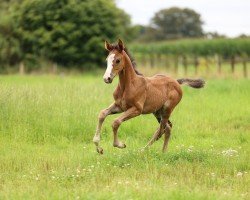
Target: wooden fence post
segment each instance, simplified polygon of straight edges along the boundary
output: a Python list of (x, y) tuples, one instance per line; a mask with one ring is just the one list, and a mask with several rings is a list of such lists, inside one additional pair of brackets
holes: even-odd
[(177, 54), (175, 57), (174, 55), (174, 70), (177, 75), (178, 72), (178, 64), (179, 58)]
[(142, 66), (145, 67), (146, 65), (146, 61), (145, 56), (146, 55), (142, 54), (141, 61)]
[(19, 65), (19, 73), (20, 75), (24, 75), (25, 74), (25, 70), (24, 63), (22, 61)]
[(163, 62), (164, 60), (163, 66), (167, 68), (165, 69), (169, 69), (170, 66), (169, 61), (170, 58), (166, 55), (163, 56)]
[(195, 73), (197, 76), (198, 72), (198, 67), (199, 63), (198, 58), (195, 54), (194, 61)]
[(57, 72), (57, 63), (53, 63), (52, 66), (52, 74), (56, 74)]
[(247, 65), (246, 58), (243, 58), (243, 74), (246, 79), (248, 75), (247, 72)]
[(183, 59), (184, 72), (186, 76), (187, 74), (187, 58), (184, 54)]
[(154, 55), (152, 53), (150, 56), (150, 67), (152, 67), (153, 69), (154, 65)]
[(162, 58), (161, 54), (157, 54), (156, 59), (156, 63), (157, 67), (161, 67), (162, 65)]
[(233, 56), (235, 55), (231, 56), (231, 70), (234, 75), (235, 69), (235, 56)]
[(205, 56), (206, 65), (205, 63), (206, 67), (206, 73), (209, 74), (210, 72), (209, 60), (208, 56)]
[(217, 57), (218, 73), (221, 74), (221, 58), (219, 54)]

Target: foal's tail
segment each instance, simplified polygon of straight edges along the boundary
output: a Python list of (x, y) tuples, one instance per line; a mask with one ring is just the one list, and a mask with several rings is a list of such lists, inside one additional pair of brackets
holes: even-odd
[(202, 79), (195, 79), (183, 78), (181, 79), (177, 79), (177, 81), (181, 86), (181, 84), (185, 84), (193, 88), (198, 88), (196, 89), (200, 88), (203, 88), (205, 84), (205, 81)]

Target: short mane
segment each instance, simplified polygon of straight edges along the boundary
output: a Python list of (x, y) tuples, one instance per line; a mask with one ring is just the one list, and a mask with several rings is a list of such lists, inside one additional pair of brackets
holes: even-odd
[[(139, 72), (136, 68), (136, 61), (135, 60), (131, 55), (126, 47), (125, 48), (124, 50), (130, 59), (135, 72), (137, 75), (143, 75), (143, 74)], [(116, 44), (112, 44), (112, 48), (118, 50), (119, 51), (120, 50), (118, 45)]]

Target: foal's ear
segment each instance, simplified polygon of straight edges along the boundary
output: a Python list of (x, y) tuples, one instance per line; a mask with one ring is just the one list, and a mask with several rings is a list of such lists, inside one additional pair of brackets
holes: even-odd
[(120, 51), (124, 50), (125, 48), (123, 41), (120, 39), (118, 39), (118, 44)]
[(105, 40), (105, 48), (107, 51), (111, 51), (112, 49), (112, 45), (108, 42)]

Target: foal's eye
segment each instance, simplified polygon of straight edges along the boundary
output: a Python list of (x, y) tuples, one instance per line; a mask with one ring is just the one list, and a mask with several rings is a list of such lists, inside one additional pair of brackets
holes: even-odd
[(120, 62), (120, 60), (116, 60), (116, 64), (119, 64)]

